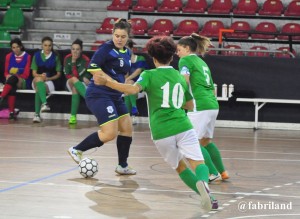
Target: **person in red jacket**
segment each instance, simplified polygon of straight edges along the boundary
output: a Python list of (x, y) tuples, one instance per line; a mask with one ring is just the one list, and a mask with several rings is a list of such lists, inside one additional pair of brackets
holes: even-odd
[(14, 120), (16, 119), (15, 109), (16, 93), (16, 89), (26, 89), (26, 81), (30, 74), (31, 56), (26, 52), (21, 40), (19, 38), (15, 38), (11, 40), (10, 45), (12, 50), (13, 51), (6, 55), (5, 64), (5, 68), (4, 75), (6, 80), (5, 85), (2, 92), (0, 96), (0, 105), (7, 96), (8, 107), (10, 112), (9, 119)]

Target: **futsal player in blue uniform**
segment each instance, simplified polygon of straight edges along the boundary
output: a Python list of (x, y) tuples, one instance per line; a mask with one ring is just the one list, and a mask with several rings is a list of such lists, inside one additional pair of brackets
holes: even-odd
[[(117, 137), (117, 144), (119, 163), (115, 171), (116, 172), (121, 175), (132, 175), (137, 174), (135, 170), (128, 166), (127, 159), (129, 155), (129, 151), (132, 140), (132, 124), (130, 115), (122, 98), (122, 93), (102, 85), (96, 85), (93, 79), (91, 79), (86, 92), (86, 103), (89, 109), (96, 117), (101, 130), (93, 133), (87, 137), (80, 143), (77, 146), (69, 148), (68, 152), (76, 163), (79, 163), (82, 158), (82, 152), (86, 151), (92, 148), (99, 147)], [(112, 40), (108, 41), (100, 46), (93, 56), (90, 63), (88, 70), (92, 75), (101, 74), (105, 73), (109, 77), (121, 83), (125, 83), (125, 75), (130, 72), (131, 62), (131, 51), (125, 47), (129, 37), (131, 26), (125, 19), (119, 19), (114, 25), (112, 36)]]

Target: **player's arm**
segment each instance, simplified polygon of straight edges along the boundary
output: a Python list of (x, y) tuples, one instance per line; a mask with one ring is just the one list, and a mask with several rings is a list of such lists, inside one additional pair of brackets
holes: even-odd
[(139, 68), (137, 69), (130, 75), (126, 78), (126, 81), (131, 80), (140, 75), (143, 70), (142, 68)]
[(136, 84), (132, 85), (130, 84), (126, 84), (120, 83), (110, 78), (107, 78), (105, 75), (101, 74), (94, 74), (94, 81), (96, 85), (104, 85), (118, 91), (123, 92), (121, 93), (134, 94), (139, 93), (141, 90), (142, 89), (140, 85)]
[(186, 102), (186, 104), (181, 108), (188, 110), (193, 110), (194, 109), (194, 105), (193, 100), (190, 100)]

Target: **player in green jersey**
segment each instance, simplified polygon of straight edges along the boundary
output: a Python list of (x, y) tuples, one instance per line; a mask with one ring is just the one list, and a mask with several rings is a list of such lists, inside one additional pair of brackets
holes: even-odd
[[(172, 38), (165, 36), (158, 36), (149, 40), (146, 46), (148, 53), (153, 59), (156, 68), (143, 71), (137, 82), (133, 85), (120, 83), (103, 74), (94, 76), (95, 83), (101, 85), (105, 85), (113, 89), (129, 94), (135, 94), (142, 90), (146, 92), (148, 105), (150, 128), (153, 140), (159, 152), (177, 173), (186, 185), (201, 195), (201, 203), (204, 210), (218, 209), (218, 203), (211, 195), (207, 184), (208, 180), (208, 168), (204, 163), (197, 136), (195, 131), (183, 108), (188, 109), (193, 109), (193, 101), (184, 77), (180, 75), (178, 71), (173, 68), (170, 63), (176, 50), (176, 46)], [(187, 161), (191, 169), (187, 167)]]
[(210, 182), (224, 180), (229, 178), (228, 174), (224, 167), (219, 149), (217, 147), (212, 141), (216, 119), (219, 111), (219, 105), (216, 97), (214, 93), (214, 85), (209, 67), (197, 54), (204, 55), (208, 47), (211, 43), (208, 38), (193, 33), (192, 35), (181, 38), (178, 42), (177, 47), (177, 54), (180, 58), (179, 63), (179, 71), (185, 78), (189, 85), (190, 90), (194, 99), (195, 106), (193, 110), (189, 111), (188, 115), (198, 136), (205, 162), (209, 169), (210, 173)]

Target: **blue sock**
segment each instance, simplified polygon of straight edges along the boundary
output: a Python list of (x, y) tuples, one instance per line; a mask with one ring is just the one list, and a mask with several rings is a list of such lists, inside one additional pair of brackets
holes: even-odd
[(86, 151), (92, 148), (99, 147), (103, 145), (104, 143), (99, 139), (98, 132), (95, 132), (93, 133), (87, 137), (81, 142), (76, 146), (75, 145), (74, 149), (82, 151)]

